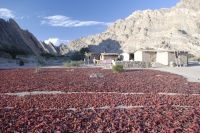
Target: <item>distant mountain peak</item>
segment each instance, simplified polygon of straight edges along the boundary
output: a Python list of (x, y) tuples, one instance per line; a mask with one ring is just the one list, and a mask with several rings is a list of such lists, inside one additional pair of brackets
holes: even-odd
[(185, 8), (195, 10), (199, 10), (200, 12), (200, 0), (181, 0), (177, 5), (178, 8)]

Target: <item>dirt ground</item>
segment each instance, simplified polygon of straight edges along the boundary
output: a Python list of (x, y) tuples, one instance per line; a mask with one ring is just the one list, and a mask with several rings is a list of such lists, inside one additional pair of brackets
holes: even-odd
[(192, 65), (194, 66), (182, 67), (173, 67), (157, 68), (153, 68), (154, 70), (158, 70), (166, 72), (168, 72), (180, 75), (186, 78), (188, 78), (186, 79), (190, 82), (200, 82), (200, 65)]

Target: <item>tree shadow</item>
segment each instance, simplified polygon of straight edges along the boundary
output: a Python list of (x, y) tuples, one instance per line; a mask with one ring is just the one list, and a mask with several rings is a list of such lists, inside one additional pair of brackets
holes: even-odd
[(83, 60), (85, 57), (85, 53), (91, 53), (99, 55), (102, 53), (122, 53), (121, 47), (119, 42), (115, 40), (109, 39), (105, 39), (107, 40), (104, 40), (98, 44), (90, 45), (87, 46), (89, 47), (84, 47), (79, 50), (81, 51), (70, 51), (66, 54), (64, 55), (70, 59), (68, 60)]
[(106, 52), (104, 53), (120, 53), (122, 52), (120, 44), (118, 41), (110, 39), (105, 39), (107, 40), (104, 40), (100, 43), (97, 45), (89, 45), (88, 48), (90, 52), (98, 54)]

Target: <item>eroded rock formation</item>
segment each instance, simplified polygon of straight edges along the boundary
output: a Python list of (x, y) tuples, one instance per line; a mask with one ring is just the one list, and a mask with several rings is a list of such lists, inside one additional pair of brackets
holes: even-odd
[(182, 0), (175, 6), (171, 8), (167, 9), (151, 10), (137, 11), (132, 14), (126, 18), (118, 20), (108, 28), (105, 32), (95, 35), (90, 36), (73, 41), (65, 48), (66, 50), (61, 51), (61, 54), (65, 54), (71, 51), (77, 51), (84, 47), (88, 47), (92, 52), (116, 52), (120, 51), (129, 52), (133, 52), (139, 49), (160, 49), (181, 50), (185, 50), (197, 56), (200, 56), (200, 0)]
[(11, 54), (28, 54), (35, 55), (39, 56), (44, 53), (55, 54), (55, 55), (58, 54), (56, 48), (52, 45), (54, 44), (47, 44), (39, 42), (35, 36), (33, 34), (26, 30), (21, 29), (17, 23), (12, 19), (10, 19), (7, 21), (3, 19), (0, 18), (0, 51), (1, 53), (5, 52)]

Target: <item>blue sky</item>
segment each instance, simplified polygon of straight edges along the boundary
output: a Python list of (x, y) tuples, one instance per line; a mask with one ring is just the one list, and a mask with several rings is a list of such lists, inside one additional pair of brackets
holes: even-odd
[(10, 17), (15, 19), (20, 26), (24, 29), (27, 29), (31, 32), (40, 40), (46, 40), (50, 38), (51, 41), (58, 42), (77, 39), (78, 38), (98, 33), (105, 31), (107, 27), (110, 23), (114, 22), (118, 19), (122, 19), (128, 17), (133, 12), (137, 10), (153, 9), (166, 8), (171, 7), (176, 5), (179, 0), (0, 0), (0, 17), (6, 19)]

